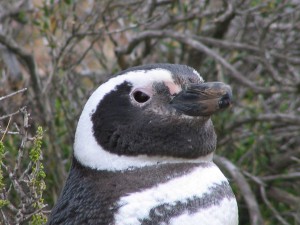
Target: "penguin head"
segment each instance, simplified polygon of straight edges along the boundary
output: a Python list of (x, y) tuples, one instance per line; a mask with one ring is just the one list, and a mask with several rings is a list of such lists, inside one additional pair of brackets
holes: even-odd
[(97, 88), (88, 100), (79, 119), (75, 137), (74, 156), (78, 162), (84, 166), (99, 170), (120, 170), (162, 163), (207, 160), (212, 158), (212, 154), (216, 147), (216, 137), (210, 115), (230, 105), (232, 96), (230, 87), (220, 82), (213, 82), (205, 83), (202, 77), (192, 68), (184, 65), (166, 64), (154, 64), (144, 66), (134, 67), (121, 72)]

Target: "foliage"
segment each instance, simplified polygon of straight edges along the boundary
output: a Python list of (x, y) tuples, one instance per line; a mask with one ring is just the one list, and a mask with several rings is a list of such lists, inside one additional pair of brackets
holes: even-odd
[[(34, 198), (38, 200), (33, 204), (33, 207), (38, 210), (40, 210), (44, 208), (45, 207), (44, 203), (44, 199), (42, 198), (44, 190), (46, 189), (45, 181), (44, 180), (46, 177), (45, 170), (44, 172), (44, 167), (41, 161), (42, 157), (42, 151), (41, 149), (42, 145), (43, 131), (42, 127), (39, 126), (37, 129), (36, 136), (34, 137), (33, 146), (29, 153), (29, 158), (33, 165), (32, 164), (32, 169), (31, 176), (29, 181), (29, 185), (34, 189), (34, 194), (35, 192)], [(43, 213), (39, 212), (32, 215), (31, 224), (42, 224), (46, 223), (47, 219), (47, 218)]]
[[(0, 212), (1, 224), (22, 224), (26, 223), (33, 224), (45, 224), (47, 220), (47, 215), (45, 212), (46, 205), (44, 204), (43, 193), (46, 188), (45, 181), (46, 176), (42, 162), (42, 149), (43, 129), (39, 125), (35, 136), (30, 138), (27, 130), (29, 125), (28, 122), (29, 116), (25, 108), (20, 110), (20, 114), (23, 115), (23, 123), (21, 127), (17, 127), (17, 132), (8, 131), (8, 128), (3, 134), (2, 139), (0, 142), (0, 161), (1, 165), (0, 170)], [(15, 149), (16, 144), (13, 144), (9, 152), (5, 150), (5, 143), (8, 147), (12, 142), (20, 141), (19, 148)], [(10, 140), (10, 138), (6, 138), (4, 137), (9, 134), (19, 136)], [(10, 124), (8, 122), (7, 128)]]
[[(2, 139), (0, 142), (0, 165), (3, 163), (3, 159), (5, 151), (3, 141), (2, 143)], [(2, 192), (5, 186), (3, 176), (3, 172), (0, 166), (0, 191), (1, 190)], [(5, 205), (6, 207), (9, 203), (8, 201), (1, 198), (0, 201), (0, 209), (4, 207)]]
[[(199, 0), (177, 1), (159, 0), (155, 1), (137, 0), (124, 1), (114, 0), (93, 1), (15, 0), (9, 2), (0, 0), (0, 49), (1, 53), (0, 68), (0, 131), (5, 136), (3, 142), (5, 149), (1, 159), (8, 168), (14, 168), (14, 158), (19, 158), (19, 152), (27, 153), (27, 160), (22, 159), (21, 168), (26, 168), (29, 164), (35, 177), (31, 182), (37, 195), (43, 194), (35, 209), (43, 212), (44, 201), (49, 205), (49, 211), (59, 194), (68, 172), (72, 155), (72, 145), (77, 121), (83, 106), (91, 91), (113, 74), (121, 70), (135, 65), (159, 62), (177, 63), (190, 65), (200, 72), (204, 79), (211, 81), (218, 80), (232, 85), (235, 101), (231, 110), (214, 116), (213, 120), (218, 136), (218, 154), (231, 160), (224, 164), (216, 160), (232, 180), (239, 203), (241, 224), (300, 224), (299, 208), (300, 196), (299, 186), (300, 168), (300, 118), (299, 114), (300, 60), (299, 54), (300, 26), (300, 15), (299, 4), (294, 0), (274, 1), (259, 1), (255, 0), (235, 1), (213, 1)], [(29, 153), (24, 150), (30, 147), (25, 144), (23, 150), (19, 151), (17, 145), (27, 132), (32, 133), (39, 129), (37, 124), (41, 124), (47, 130), (43, 135), (43, 165), (41, 162), (40, 139), (36, 138)], [(31, 127), (18, 128), (24, 121), (24, 112), (19, 111), (25, 104), (31, 115)], [(1, 166), (0, 181), (5, 190), (10, 179), (5, 166)], [(38, 213), (35, 221), (41, 222)], [(10, 118), (13, 126), (8, 126)], [(237, 176), (232, 168), (239, 172)]]

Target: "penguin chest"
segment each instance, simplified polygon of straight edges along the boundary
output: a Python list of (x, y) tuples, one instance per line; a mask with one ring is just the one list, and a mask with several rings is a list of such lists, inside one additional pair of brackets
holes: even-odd
[(158, 224), (183, 225), (189, 224), (190, 225), (198, 224), (205, 225), (238, 225), (238, 212), (236, 200), (227, 180), (215, 164), (211, 163), (204, 168), (202, 167), (196, 168), (188, 173), (146, 189), (123, 196), (119, 200), (117, 204), (118, 209), (114, 217), (114, 224), (119, 225)]

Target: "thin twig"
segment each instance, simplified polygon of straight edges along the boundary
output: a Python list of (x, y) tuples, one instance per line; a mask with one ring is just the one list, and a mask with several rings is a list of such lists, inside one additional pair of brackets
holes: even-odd
[(41, 208), (37, 209), (33, 212), (27, 215), (24, 215), (22, 219), (22, 221), (25, 221), (29, 219), (34, 215), (36, 215), (41, 212), (45, 213), (43, 211), (43, 210), (46, 206), (47, 208), (47, 204), (43, 204)]
[(7, 131), (7, 132), (0, 130), (0, 133), (4, 134), (5, 132), (6, 134), (7, 135), (19, 135), (20, 133), (19, 132)]
[(265, 188), (264, 186), (260, 186), (260, 190), (262, 198), (265, 203), (268, 207), (273, 213), (276, 218), (284, 225), (289, 225), (289, 223), (285, 220), (281, 216), (279, 213), (272, 205), (269, 201), (266, 194)]
[(16, 91), (5, 96), (0, 97), (0, 101), (5, 100), (3, 99), (9, 98), (17, 94), (22, 93), (28, 90), (26, 89), (28, 88), (23, 88), (23, 89)]
[(261, 177), (260, 178), (261, 180), (266, 181), (271, 181), (281, 179), (299, 179), (300, 177), (300, 172), (292, 172), (294, 173), (282, 174), (272, 175)]
[(26, 143), (28, 138), (28, 130), (27, 132), (28, 126), (28, 121), (29, 117), (27, 112), (26, 107), (24, 107), (21, 109), (20, 110), (23, 115), (23, 122), (24, 120), (21, 143), (18, 150), (18, 155), (17, 157), (15, 166), (13, 172), (13, 176), (16, 177), (18, 172), (19, 171), (21, 167), (21, 163), (23, 156), (24, 153), (23, 153), (25, 146)]
[(299, 206), (300, 201), (300, 197), (289, 192), (276, 187), (271, 186), (268, 190), (268, 194), (274, 199), (279, 202), (285, 203), (294, 207), (297, 209), (300, 205)]
[(4, 120), (5, 119), (13, 116), (19, 113), (20, 111), (19, 109), (18, 111), (5, 115), (0, 117), (0, 120)]
[(3, 142), (5, 136), (8, 131), (8, 130), (12, 117), (10, 117), (7, 125), (5, 130), (1, 139), (1, 142)]
[(1, 208), (0, 211), (2, 215), (2, 217), (4, 221), (2, 221), (6, 224), (4, 225), (9, 225), (9, 222), (5, 214)]

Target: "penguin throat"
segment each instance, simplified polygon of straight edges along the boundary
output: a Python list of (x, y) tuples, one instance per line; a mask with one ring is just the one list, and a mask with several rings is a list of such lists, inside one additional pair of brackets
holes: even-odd
[(99, 144), (96, 151), (91, 150), (91, 148), (81, 149), (84, 151), (79, 151), (75, 149), (74, 155), (78, 162), (84, 166), (92, 169), (110, 171), (119, 171), (130, 170), (138, 168), (141, 168), (149, 166), (156, 166), (164, 164), (171, 164), (194, 163), (211, 162), (213, 158), (213, 153), (209, 153), (208, 155), (199, 157), (194, 159), (178, 158), (165, 156), (163, 157), (155, 156), (139, 155), (135, 156), (117, 155), (109, 152), (103, 149), (99, 148)]

